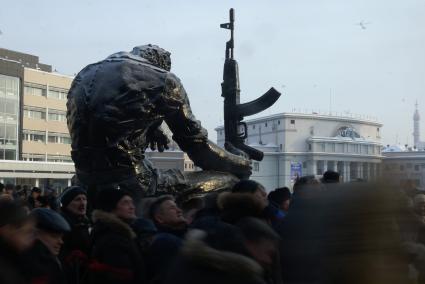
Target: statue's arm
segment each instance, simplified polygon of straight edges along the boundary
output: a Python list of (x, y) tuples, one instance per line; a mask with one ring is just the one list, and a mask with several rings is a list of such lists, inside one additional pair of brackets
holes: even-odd
[(171, 73), (166, 80), (166, 84), (164, 92), (166, 109), (164, 109), (165, 121), (173, 133), (173, 138), (184, 152), (186, 152), (195, 164), (205, 170), (213, 170), (232, 173), (240, 177), (248, 177), (251, 173), (250, 161), (242, 157), (230, 153), (219, 147), (214, 143), (208, 140), (208, 136), (207, 132), (196, 119), (191, 110), (190, 104), (185, 90), (177, 77)]

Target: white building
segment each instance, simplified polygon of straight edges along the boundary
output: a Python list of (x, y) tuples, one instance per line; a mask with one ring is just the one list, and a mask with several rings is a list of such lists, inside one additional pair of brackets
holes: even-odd
[(384, 156), (383, 163), (383, 177), (387, 180), (391, 180), (394, 184), (398, 184), (401, 186), (409, 184), (413, 184), (420, 188), (425, 189), (425, 151), (418, 151), (408, 147), (402, 146), (390, 146), (383, 149), (382, 154)]
[[(373, 120), (359, 117), (337, 116), (317, 114), (289, 113), (282, 113), (257, 119), (247, 120), (248, 132), (247, 144), (264, 152), (264, 159), (260, 162), (253, 161), (253, 173), (252, 178), (260, 182), (269, 190), (284, 186), (292, 187), (296, 176), (313, 175), (321, 175), (327, 170), (333, 170), (339, 172), (345, 181), (360, 179), (370, 180), (378, 176), (380, 171), (381, 155), (381, 134), (382, 124)], [(216, 128), (218, 145), (224, 146), (224, 128), (221, 126)]]

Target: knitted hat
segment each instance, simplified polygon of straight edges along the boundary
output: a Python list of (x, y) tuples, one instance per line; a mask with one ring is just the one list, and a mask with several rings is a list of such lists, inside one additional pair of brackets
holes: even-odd
[(96, 208), (107, 212), (110, 212), (116, 208), (118, 202), (126, 195), (131, 196), (129, 193), (123, 190), (114, 188), (105, 188), (100, 191), (97, 195), (96, 206)]
[(71, 201), (77, 196), (81, 194), (86, 195), (87, 197), (87, 193), (82, 187), (76, 186), (72, 186), (65, 189), (65, 190), (61, 197), (60, 202), (61, 200), (62, 207), (66, 208)]

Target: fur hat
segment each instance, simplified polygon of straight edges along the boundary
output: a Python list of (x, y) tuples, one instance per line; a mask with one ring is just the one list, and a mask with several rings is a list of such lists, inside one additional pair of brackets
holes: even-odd
[(126, 195), (131, 196), (129, 193), (123, 190), (114, 188), (105, 188), (100, 191), (97, 195), (96, 204), (96, 208), (104, 211), (109, 212), (113, 211), (116, 207), (118, 202)]

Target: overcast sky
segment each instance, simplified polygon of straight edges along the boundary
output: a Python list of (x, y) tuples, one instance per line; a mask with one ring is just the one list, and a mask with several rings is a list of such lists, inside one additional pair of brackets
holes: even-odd
[(0, 47), (38, 55), (42, 63), (50, 64), (61, 73), (73, 75), (88, 64), (98, 61), (117, 51), (130, 50), (133, 46), (150, 43), (156, 44), (172, 52), (172, 71), (180, 77), (188, 93), (194, 113), (208, 130), (212, 140), (216, 140), (215, 127), (222, 123), (222, 100), (220, 96), (225, 43), (229, 37), (229, 32), (219, 28), (219, 24), (228, 21), (228, 9), (234, 7), (236, 12), (235, 56), (239, 63), (242, 102), (252, 100), (273, 86), (284, 94), (279, 101), (270, 109), (259, 115), (267, 115), (294, 110), (346, 112), (377, 117), (383, 124), (383, 144), (406, 143), (412, 144), (414, 102), (417, 98), (423, 119), (420, 138), (425, 139), (425, 0), (344, 0), (218, 1), (164, 1), (160, 0), (114, 1), (2, 0), (0, 12)]

